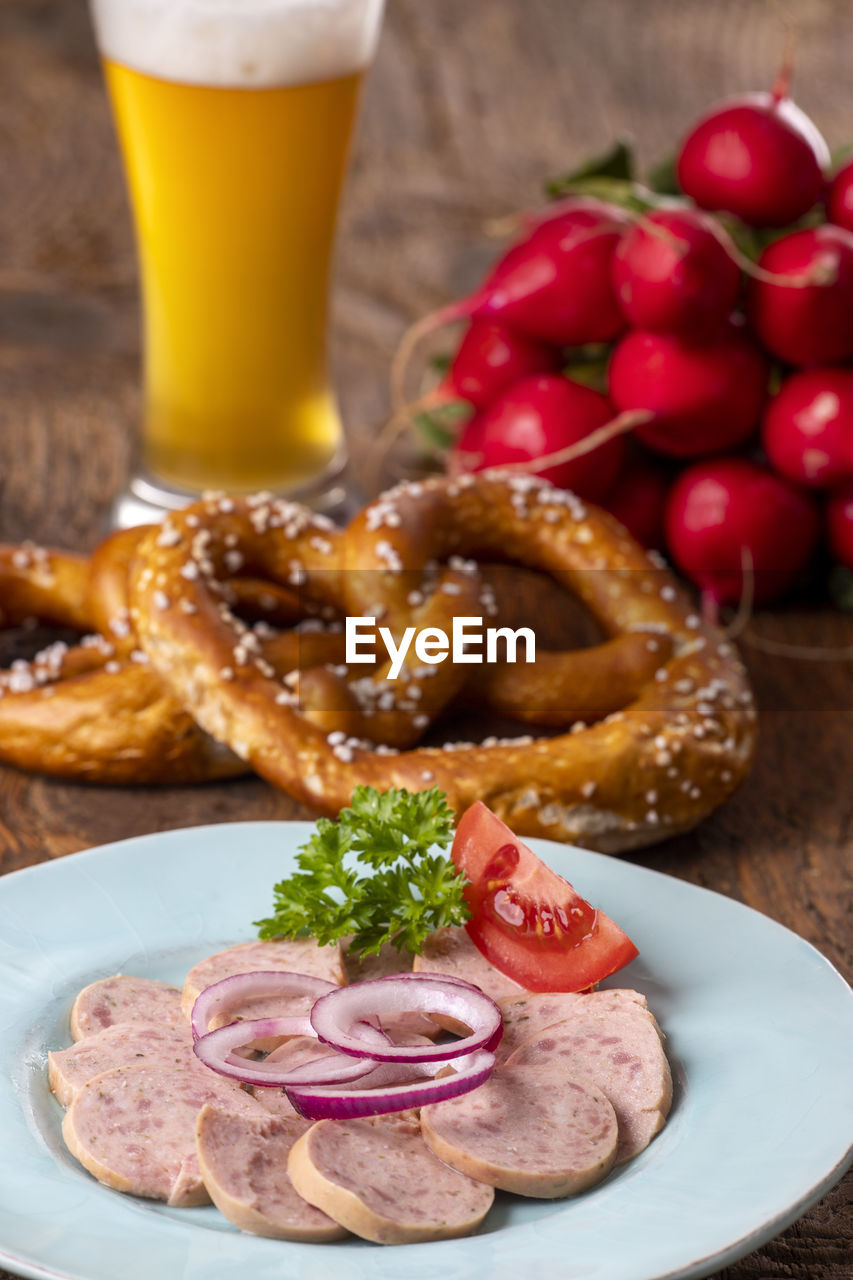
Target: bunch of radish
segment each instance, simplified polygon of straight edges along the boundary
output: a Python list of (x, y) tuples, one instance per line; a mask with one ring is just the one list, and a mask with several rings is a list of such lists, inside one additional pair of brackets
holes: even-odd
[(747, 572), (756, 600), (769, 602), (806, 577), (822, 542), (833, 562), (853, 570), (853, 161), (832, 176), (829, 151), (817, 128), (790, 99), (784, 74), (772, 92), (748, 94), (713, 107), (682, 140), (667, 192), (635, 184), (624, 158), (614, 174), (614, 157), (560, 183), (560, 197), (538, 214), (522, 215), (518, 237), (472, 295), (427, 318), (412, 329), (402, 359), (426, 331), (455, 320), (468, 324), (439, 386), (417, 403), (436, 422), (448, 405), (459, 418), (446, 462), (452, 473), (511, 466), (546, 477), (610, 509), (642, 541), (665, 552), (701, 590), (709, 609), (741, 600)]

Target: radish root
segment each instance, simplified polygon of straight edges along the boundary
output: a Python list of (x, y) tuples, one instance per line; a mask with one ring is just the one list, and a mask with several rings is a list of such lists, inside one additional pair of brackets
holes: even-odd
[[(790, 275), (770, 272), (762, 268), (752, 259), (740, 250), (724, 226), (712, 215), (707, 216), (707, 229), (718, 241), (731, 260), (744, 274), (760, 282), (787, 288), (804, 288), (816, 285), (821, 286), (832, 284), (837, 278), (837, 263), (817, 263), (799, 275)], [(682, 257), (686, 256), (690, 247), (676, 232), (653, 221), (649, 213), (637, 216), (636, 224), (653, 237), (660, 239)], [(685, 211), (690, 211), (690, 206), (684, 205)]]
[(571, 461), (595, 450), (617, 436), (623, 435), (652, 420), (656, 415), (651, 410), (627, 410), (607, 423), (596, 429), (580, 440), (562, 449), (535, 459), (512, 464), (511, 469), (515, 471), (528, 472), (537, 472), (541, 469)]
[(752, 552), (749, 547), (741, 545), (741, 565), (742, 581), (741, 594), (733, 619), (723, 628), (727, 638), (734, 639), (738, 637), (744, 632), (752, 617), (755, 597), (755, 581), (754, 562)]
[[(381, 474), (383, 466), (396, 441), (409, 430), (416, 415), (428, 410), (436, 404), (435, 391), (429, 391), (415, 401), (403, 405), (396, 410), (384, 425), (369, 446), (367, 458), (364, 465), (365, 485), (369, 493), (378, 492), (381, 485)], [(429, 452), (437, 457), (442, 456), (440, 450), (433, 448)]]
[(770, 655), (817, 662), (840, 662), (853, 661), (853, 644), (836, 648), (825, 646), (808, 646), (787, 642), (779, 641), (747, 631), (742, 635), (742, 642), (752, 648)]
[[(736, 639), (753, 649), (770, 655), (815, 662), (838, 662), (853, 661), (853, 644), (836, 648), (829, 646), (810, 646), (778, 640), (755, 633), (749, 624), (754, 623), (754, 601), (755, 575), (751, 549), (743, 545), (741, 549), (742, 579), (742, 592), (732, 619), (721, 628), (728, 639)], [(702, 596), (702, 613), (705, 620), (720, 627), (718, 602), (709, 592)]]
[(464, 319), (466, 315), (465, 304), (456, 302), (429, 313), (409, 326), (402, 337), (392, 360), (390, 375), (390, 386), (392, 410), (395, 415), (406, 409), (405, 388), (406, 373), (414, 351), (421, 340), (434, 330), (454, 321)]

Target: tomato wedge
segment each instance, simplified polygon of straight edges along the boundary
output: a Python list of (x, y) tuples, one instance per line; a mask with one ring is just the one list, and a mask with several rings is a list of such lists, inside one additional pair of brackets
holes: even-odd
[(473, 942), (492, 964), (530, 991), (576, 991), (586, 989), (625, 966), (638, 954), (636, 946), (615, 923), (581, 897), (568, 882), (543, 863), (483, 802), (477, 802), (464, 813), (458, 824), (451, 852), (454, 863), (470, 880), (464, 892), (472, 917), (465, 926)]

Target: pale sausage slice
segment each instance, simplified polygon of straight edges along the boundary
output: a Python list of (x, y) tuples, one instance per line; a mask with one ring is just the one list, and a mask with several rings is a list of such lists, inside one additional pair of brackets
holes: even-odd
[(501, 1189), (527, 1197), (555, 1198), (568, 1196), (592, 1186), (606, 1175), (614, 1163), (619, 1132), (614, 1109), (601, 1090), (588, 1081), (574, 1080), (527, 1066), (514, 1066), (510, 1063), (495, 1072), (483, 1085), (465, 1095), (421, 1108), (421, 1123), (424, 1140), (439, 1157), (458, 1170)]
[(181, 993), (177, 988), (158, 980), (132, 977), (120, 974), (94, 982), (83, 989), (76, 997), (70, 1014), (70, 1026), (72, 1038), (77, 1041), (120, 1023), (174, 1023), (181, 1018)]
[(632, 1005), (647, 1009), (646, 999), (642, 994), (630, 989), (600, 990), (586, 994), (565, 992), (525, 993), (501, 1001), (500, 1006), (503, 1022), (503, 1037), (496, 1051), (498, 1065), (506, 1061), (513, 1051), (527, 1040), (539, 1034), (547, 1027), (583, 1009), (587, 1011), (603, 1012)]
[(619, 1124), (619, 1144), (616, 1162), (621, 1163), (637, 1155), (663, 1126), (671, 1105), (672, 1085), (670, 1070), (662, 1045), (661, 1033), (651, 1013), (638, 1004), (627, 1004), (622, 1007), (589, 1012), (583, 1004), (562, 1021), (549, 1027), (520, 1046), (507, 1061), (506, 1068), (530, 1068), (544, 1081), (556, 1083), (560, 1078), (578, 1076), (594, 1081), (612, 1103)]
[[(268, 1055), (266, 1061), (277, 1064), (283, 1072), (330, 1054), (329, 1046), (321, 1042), (316, 1037), (292, 1037)], [(254, 1097), (265, 1110), (279, 1117), (294, 1117), (298, 1115), (281, 1087), (263, 1086), (253, 1086), (252, 1091)], [(309, 1122), (303, 1122), (307, 1129)]]
[(342, 940), (347, 980), (350, 984), (357, 982), (392, 976), (411, 971), (413, 966), (413, 954), (405, 949), (399, 949), (389, 942), (383, 943), (378, 953), (368, 955), (351, 953), (350, 948), (351, 938)]
[(425, 940), (421, 954), (414, 957), (413, 970), (447, 974), (464, 980), (478, 987), (497, 1002), (524, 992), (525, 988), (493, 966), (474, 945), (464, 927), (447, 927), (432, 932)]
[(295, 1191), (287, 1172), (288, 1155), (294, 1143), (312, 1124), (293, 1113), (289, 1116), (260, 1116), (236, 1115), (207, 1104), (199, 1113), (196, 1132), (199, 1163), (206, 1188), (214, 1203), (227, 1219), (240, 1229), (257, 1235), (294, 1241), (323, 1242), (344, 1238), (346, 1230), (320, 1210), (309, 1204)]
[(209, 1070), (198, 1061), (192, 1049), (192, 1038), (188, 1024), (183, 1019), (177, 1024), (132, 1023), (114, 1025), (94, 1035), (87, 1036), (65, 1050), (51, 1051), (48, 1055), (49, 1084), (61, 1105), (68, 1106), (77, 1092), (90, 1080), (115, 1067), (142, 1063), (195, 1069), (205, 1072)]
[[(475, 946), (464, 927), (443, 927), (427, 936), (421, 954), (414, 957), (413, 970), (417, 972), (432, 972), (459, 978), (476, 986), (497, 1002), (526, 991), (525, 989), (490, 963)], [(432, 1016), (439, 1027), (458, 1035), (464, 1035), (468, 1030), (456, 1019), (437, 1013)]]
[(208, 1081), (200, 1071), (174, 1066), (134, 1065), (114, 1068), (92, 1079), (78, 1091), (63, 1118), (62, 1134), (69, 1151), (97, 1180), (117, 1190), (185, 1206), (208, 1203), (197, 1160), (195, 1136), (196, 1117), (208, 1102), (238, 1114), (265, 1115), (248, 1093), (232, 1088), (211, 1073)]
[[(182, 996), (182, 1006), (185, 1016), (189, 1018), (194, 1002), (203, 989), (224, 978), (237, 974), (261, 970), (287, 971), (308, 974), (338, 985), (346, 984), (346, 976), (340, 943), (320, 947), (313, 937), (250, 942), (236, 945), (201, 961), (191, 969), (185, 981)], [(245, 1016), (268, 1016), (256, 1011), (260, 1005), (252, 1001), (252, 1012)], [(279, 1016), (285, 1016), (279, 1003)]]
[[(333, 1052), (328, 1045), (313, 1037), (293, 1037), (267, 1055), (266, 1062), (275, 1065), (279, 1071), (286, 1072), (318, 1059), (327, 1057)], [(294, 1116), (298, 1114), (280, 1086), (252, 1085), (253, 1097), (268, 1111), (278, 1116)], [(428, 1045), (432, 1042), (426, 1037), (410, 1034), (401, 1039), (394, 1039), (394, 1043), (412, 1045)]]
[(348, 1121), (319, 1121), (293, 1145), (288, 1164), (291, 1180), (301, 1195), (355, 1234), (376, 1243), (395, 1244), (453, 1238), (472, 1233), (483, 1220), (494, 1199), (493, 1189), (445, 1165), (425, 1146), (417, 1122), (397, 1116), (384, 1116)]
[[(356, 956), (350, 953), (348, 940), (344, 940), (344, 957), (348, 983), (352, 983), (393, 976), (412, 971), (414, 955), (405, 949), (398, 950), (392, 943), (383, 943), (378, 954)], [(391, 1023), (383, 1023), (381, 1027), (399, 1043), (401, 1035), (415, 1034), (433, 1039), (438, 1035), (440, 1028), (428, 1015), (413, 1012), (401, 1015)]]

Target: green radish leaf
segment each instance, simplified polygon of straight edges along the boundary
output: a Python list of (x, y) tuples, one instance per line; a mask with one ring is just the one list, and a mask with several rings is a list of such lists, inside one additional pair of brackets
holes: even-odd
[(647, 185), (651, 191), (661, 195), (677, 196), (682, 194), (676, 172), (676, 158), (674, 154), (667, 157), (654, 166), (649, 173), (647, 180)]
[(834, 173), (853, 157), (853, 142), (849, 142), (831, 149), (830, 153), (831, 161), (831, 172)]
[(435, 449), (446, 450), (451, 447), (458, 435), (461, 428), (473, 414), (473, 409), (469, 402), (462, 400), (454, 400), (429, 411), (415, 415), (413, 422), (417, 432), (423, 442)]
[(565, 355), (568, 363), (574, 365), (590, 364), (595, 365), (608, 358), (612, 348), (612, 344), (606, 343), (590, 343), (582, 346), (567, 349)]
[(414, 425), (419, 436), (423, 443), (434, 449), (445, 451), (451, 448), (456, 437), (456, 433), (437, 422), (433, 414), (422, 413), (416, 416), (414, 420)]
[(752, 261), (756, 261), (768, 242), (765, 233), (742, 222), (736, 216), (725, 214), (714, 215), (731, 238), (739, 252)]
[(607, 380), (608, 358), (602, 358), (596, 362), (584, 362), (577, 364), (569, 363), (564, 369), (565, 374), (573, 381), (603, 393), (607, 393)]
[(770, 369), (768, 377), (767, 391), (769, 398), (775, 396), (781, 388), (786, 376), (783, 367), (778, 364), (774, 363)]
[(545, 193), (549, 198), (557, 198), (575, 190), (577, 185), (596, 178), (607, 178), (631, 182), (633, 175), (634, 164), (631, 143), (626, 139), (619, 139), (605, 152), (589, 159), (567, 174), (546, 182)]
[(719, 214), (715, 215), (727, 230), (740, 252), (752, 260), (757, 261), (764, 249), (776, 241), (796, 231), (810, 228), (826, 223), (825, 210), (821, 204), (816, 204), (795, 223), (783, 227), (773, 228), (756, 228), (748, 226), (733, 215), (727, 214)]
[(835, 566), (831, 572), (829, 580), (829, 589), (831, 598), (838, 609), (843, 612), (853, 614), (853, 571), (843, 566)]
[(563, 180), (558, 184), (552, 183), (550, 189), (554, 196), (586, 196), (596, 198), (632, 212), (644, 213), (659, 203), (655, 196), (644, 188), (627, 180), (613, 178), (606, 176), (592, 176), (570, 182)]
[(570, 349), (566, 353), (563, 373), (573, 381), (605, 393), (607, 389), (607, 370), (612, 349), (611, 344), (589, 344), (583, 347)]

